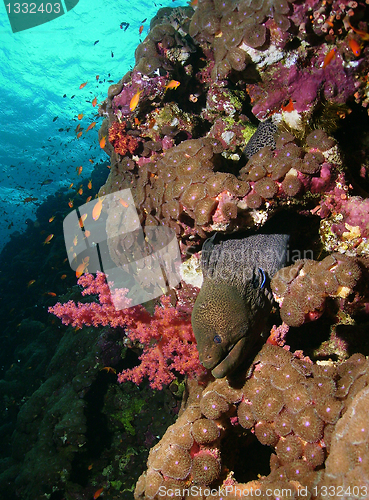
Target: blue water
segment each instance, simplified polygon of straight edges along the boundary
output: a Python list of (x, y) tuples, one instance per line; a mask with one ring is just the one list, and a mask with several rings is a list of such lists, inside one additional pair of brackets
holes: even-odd
[[(150, 20), (160, 7), (184, 5), (184, 0), (163, 0), (159, 3), (145, 0), (121, 1), (80, 0), (74, 9), (50, 22), (13, 35), (3, 1), (0, 6), (0, 89), (0, 250), (13, 231), (25, 230), (27, 219), (34, 220), (37, 206), (51, 194), (74, 183), (73, 190), (80, 185), (81, 177), (87, 179), (96, 163), (108, 162), (108, 156), (100, 149), (97, 138), (99, 124), (78, 140), (75, 131), (78, 122), (85, 130), (97, 115), (97, 108), (90, 103), (96, 96), (99, 103), (106, 98), (108, 87), (119, 80), (134, 65), (134, 50), (147, 34)], [(145, 17), (144, 30), (140, 36), (139, 28)], [(130, 23), (126, 30), (119, 27), (122, 22)], [(76, 169), (83, 166), (82, 176), (78, 177)], [(81, 122), (76, 118), (79, 113), (85, 114)], [(87, 81), (87, 85), (83, 89), (79, 89), (80, 84)], [(24, 201), (28, 198), (38, 198), (32, 201)]]

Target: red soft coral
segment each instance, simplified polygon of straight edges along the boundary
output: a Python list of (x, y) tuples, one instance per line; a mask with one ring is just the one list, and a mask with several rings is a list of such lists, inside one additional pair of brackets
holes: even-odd
[(98, 295), (99, 302), (84, 303), (69, 301), (64, 304), (58, 303), (49, 308), (49, 312), (54, 314), (60, 318), (64, 324), (80, 328), (84, 325), (89, 326), (109, 325), (115, 328), (119, 326), (128, 329), (127, 335), (133, 341), (139, 341), (143, 347), (143, 352), (140, 357), (141, 364), (135, 368), (125, 370), (117, 376), (119, 382), (130, 380), (138, 384), (142, 381), (144, 377), (149, 377), (151, 388), (160, 389), (175, 379), (174, 371), (194, 377), (203, 373), (204, 369), (200, 363), (194, 335), (192, 330), (190, 313), (181, 312), (171, 306), (168, 296), (161, 299), (162, 306), (156, 306), (154, 315), (150, 316), (147, 310), (140, 305), (130, 307), (130, 299), (126, 298), (127, 290), (114, 290), (114, 301), (119, 300), (121, 310), (116, 310), (104, 274), (98, 272), (95, 278), (92, 274), (83, 275), (77, 283), (84, 288), (82, 295)]
[(163, 307), (156, 307), (154, 316), (143, 318), (127, 334), (132, 341), (138, 340), (143, 346), (143, 352), (140, 358), (141, 364), (135, 368), (125, 370), (117, 376), (119, 382), (130, 380), (138, 384), (142, 381), (145, 376), (149, 377), (151, 388), (161, 389), (164, 384), (169, 384), (175, 377), (172, 371), (192, 376), (198, 376), (205, 371), (201, 364), (200, 364), (194, 336), (191, 325), (191, 318), (189, 314), (178, 312), (176, 308), (170, 306), (170, 299), (164, 296), (161, 300)]
[(109, 129), (109, 133), (108, 138), (110, 143), (113, 145), (115, 152), (123, 156), (128, 152), (132, 154), (134, 153), (138, 146), (138, 140), (137, 138), (126, 133), (126, 122), (124, 121), (122, 122), (114, 122)]

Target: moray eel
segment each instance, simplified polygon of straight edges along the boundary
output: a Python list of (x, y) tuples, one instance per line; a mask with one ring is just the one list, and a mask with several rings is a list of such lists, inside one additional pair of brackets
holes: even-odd
[(196, 339), (201, 363), (206, 368), (211, 370), (214, 377), (220, 378), (230, 373), (245, 359), (265, 328), (267, 317), (272, 307), (273, 299), (270, 287), (270, 280), (277, 271), (286, 265), (289, 234), (259, 234), (241, 239), (231, 239), (215, 243), (216, 235), (205, 241), (202, 252), (201, 263), (204, 280), (192, 312), (192, 326)]

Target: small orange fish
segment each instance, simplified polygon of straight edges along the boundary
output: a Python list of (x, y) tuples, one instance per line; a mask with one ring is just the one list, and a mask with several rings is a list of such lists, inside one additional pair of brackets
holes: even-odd
[(99, 79), (99, 75), (95, 75), (97, 76), (95, 77), (97, 82)]
[(90, 202), (92, 198), (92, 196), (90, 196), (86, 199), (86, 203)]
[(292, 99), (290, 98), (287, 104), (281, 106), (282, 111), (287, 112), (292, 112), (294, 109), (294, 107)]
[(90, 238), (89, 237), (91, 234), (89, 230), (85, 230), (85, 232), (84, 233), (86, 238)]
[(83, 194), (83, 189), (81, 186), (77, 192), (80, 196), (81, 195)]
[[(78, 238), (76, 234), (73, 240), (73, 245), (76, 246), (77, 246), (78, 240)], [(83, 224), (81, 226), (81, 222), (79, 219), (79, 223), (82, 228)]]
[(83, 83), (79, 86), (79, 89), (81, 89), (85, 87), (87, 85), (88, 81), (87, 81)]
[(142, 24), (139, 28), (139, 34), (142, 34), (143, 28), (144, 30), (144, 26)]
[(47, 236), (47, 237), (43, 243), (45, 246), (45, 244), (49, 244), (52, 239), (53, 239), (54, 235), (54, 234), (51, 233), (51, 234)]
[(81, 264), (77, 267), (76, 272), (76, 277), (78, 278), (85, 272), (86, 272), (89, 261), (89, 257), (88, 256), (84, 258)]
[(78, 132), (81, 126), (82, 125), (78, 124), (75, 130), (76, 134)]
[(84, 114), (83, 113), (79, 113), (81, 114), (78, 114), (77, 118), (79, 119), (77, 120), (81, 120), (83, 118)]
[(68, 206), (71, 208), (73, 208), (73, 200), (71, 199), (69, 199)]
[(92, 189), (92, 180), (90, 179), (87, 186), (89, 188), (87, 189)]
[(103, 149), (104, 149), (104, 148), (106, 144), (106, 136), (103, 136), (99, 143), (100, 144), (100, 148)]
[(92, 217), (94, 221), (98, 220), (101, 214), (102, 208), (103, 198), (101, 198), (99, 197), (97, 202), (94, 207), (92, 213)]
[(119, 200), (120, 204), (124, 207), (127, 208), (129, 206), (124, 200), (120, 199)]
[(55, 297), (57, 296), (57, 294), (53, 292), (47, 292), (46, 294), (50, 296)]
[(137, 107), (139, 100), (140, 95), (142, 92), (142, 90), (138, 91), (137, 91), (135, 95), (131, 98), (130, 103), (130, 111), (132, 112)]
[(136, 116), (134, 119), (134, 122), (137, 127), (138, 126), (142, 123), (141, 122)]
[(71, 183), (68, 188), (69, 189), (71, 189), (73, 187), (74, 183)]
[(322, 67), (324, 68), (328, 66), (335, 57), (336, 56), (337, 48), (335, 47), (328, 52), (324, 59)]
[(360, 35), (361, 38), (365, 41), (369, 41), (369, 33), (359, 29), (355, 28), (348, 22), (349, 25), (354, 32)]
[(360, 56), (361, 52), (361, 48), (357, 41), (355, 39), (351, 38), (349, 38), (348, 43), (353, 53), (356, 57)]
[(32, 280), (30, 280), (27, 284), (27, 288), (34, 284), (36, 280), (34, 279)]
[(93, 464), (91, 464), (88, 466), (88, 470), (91, 470), (93, 468)]
[(177, 89), (180, 84), (180, 82), (175, 80), (171, 80), (166, 86), (165, 84), (165, 90), (170, 89)]
[(111, 373), (116, 374), (116, 369), (113, 368), (109, 366), (105, 367), (104, 367), (99, 371), (106, 371), (107, 373)]
[(61, 275), (61, 279), (64, 280), (67, 276), (68, 275), (65, 274)]
[(84, 131), (80, 131), (79, 133), (78, 131), (77, 138), (78, 139), (82, 136), (83, 132)]
[(76, 168), (76, 170), (78, 174), (78, 176), (81, 175), (83, 168), (84, 167), (80, 166)]
[(94, 160), (90, 159), (89, 160), (90, 163), (94, 163)]
[(104, 489), (103, 487), (99, 489), (94, 493), (93, 499), (96, 500), (102, 493)]
[(97, 97), (95, 97), (92, 102), (92, 106), (95, 107), (97, 104)]
[(53, 222), (55, 218), (55, 215), (49, 218), (49, 223)]
[(96, 124), (96, 122), (93, 122), (87, 127), (86, 132), (94, 128)]

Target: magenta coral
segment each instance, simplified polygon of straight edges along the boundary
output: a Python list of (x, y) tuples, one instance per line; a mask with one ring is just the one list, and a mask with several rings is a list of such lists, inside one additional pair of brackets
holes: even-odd
[(63, 324), (80, 328), (84, 325), (89, 326), (109, 325), (114, 328), (119, 326), (128, 329), (127, 334), (131, 341), (139, 341), (143, 347), (143, 352), (140, 357), (141, 364), (133, 369), (125, 370), (117, 376), (119, 383), (129, 379), (138, 385), (145, 377), (149, 378), (151, 387), (155, 389), (162, 389), (163, 385), (168, 384), (176, 378), (172, 371), (193, 376), (198, 376), (205, 371), (199, 361), (195, 340), (192, 330), (190, 314), (179, 311), (170, 305), (169, 297), (162, 297), (162, 307), (157, 306), (152, 317), (142, 305), (130, 307), (130, 299), (126, 298), (127, 290), (115, 290), (114, 302), (119, 300), (123, 310), (115, 310), (109, 288), (103, 273), (97, 273), (96, 277), (90, 274), (83, 275), (77, 283), (84, 288), (82, 295), (98, 295), (99, 302), (85, 303), (70, 301), (64, 304), (58, 303), (49, 308), (49, 312), (54, 314), (62, 320)]

